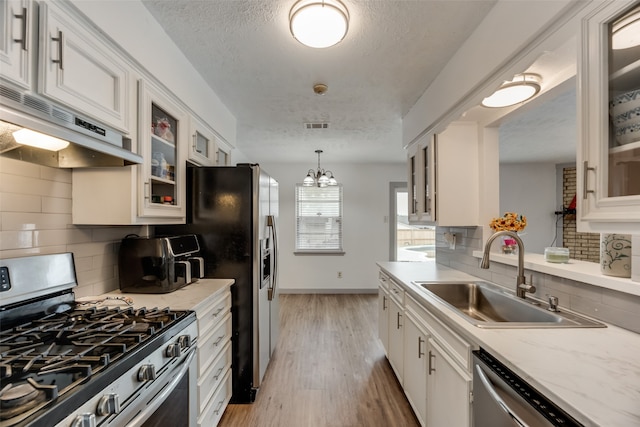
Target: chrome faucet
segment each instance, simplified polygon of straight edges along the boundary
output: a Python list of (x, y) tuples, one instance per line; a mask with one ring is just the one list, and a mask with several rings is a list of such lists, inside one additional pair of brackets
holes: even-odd
[(500, 231), (491, 235), (485, 244), (483, 256), (481, 261), (480, 268), (488, 270), (490, 263), (489, 257), (491, 245), (496, 238), (500, 236), (511, 236), (516, 240), (519, 249), (518, 254), (518, 271), (516, 287), (516, 295), (521, 298), (525, 298), (527, 292), (532, 293), (536, 292), (536, 288), (531, 284), (527, 284), (524, 272), (524, 245), (520, 237), (515, 232), (509, 231)]

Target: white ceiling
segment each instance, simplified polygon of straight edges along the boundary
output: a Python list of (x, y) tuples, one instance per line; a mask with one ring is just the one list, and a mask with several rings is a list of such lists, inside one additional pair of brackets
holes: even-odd
[[(295, 41), (289, 32), (288, 15), (294, 0), (141, 0), (238, 120), (237, 146), (254, 162), (316, 162), (315, 148), (324, 149), (323, 162), (405, 162), (406, 156), (401, 143), (401, 118), (418, 99), (454, 53), (489, 11), (495, 0), (343, 0), (350, 12), (350, 29), (344, 41), (328, 49), (311, 49)], [(304, 122), (329, 122), (327, 130), (305, 130)], [(312, 88), (315, 83), (325, 83), (330, 87), (324, 96), (315, 95)]]
[(517, 114), (502, 124), (499, 131), (500, 145), (500, 163), (507, 163), (571, 163), (576, 161), (577, 125), (576, 91), (575, 85), (567, 89), (554, 93), (553, 97), (524, 112)]

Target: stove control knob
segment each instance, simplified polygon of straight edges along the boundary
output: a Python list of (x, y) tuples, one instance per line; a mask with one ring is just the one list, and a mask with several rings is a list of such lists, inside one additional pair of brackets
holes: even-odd
[(120, 411), (119, 394), (106, 394), (100, 398), (97, 407), (96, 413), (100, 416), (105, 416), (119, 413)]
[(152, 364), (146, 364), (141, 366), (138, 372), (138, 380), (142, 382), (147, 381), (155, 380), (156, 379), (156, 375), (155, 366)]
[(170, 358), (176, 358), (181, 356), (181, 347), (179, 343), (172, 343), (167, 346), (165, 355)]
[(180, 335), (178, 339), (178, 344), (179, 344), (181, 348), (188, 348), (190, 345), (190, 336), (188, 335)]
[(71, 427), (96, 427), (96, 419), (94, 414), (90, 413), (83, 413), (85, 414), (78, 415), (75, 419), (70, 426)]

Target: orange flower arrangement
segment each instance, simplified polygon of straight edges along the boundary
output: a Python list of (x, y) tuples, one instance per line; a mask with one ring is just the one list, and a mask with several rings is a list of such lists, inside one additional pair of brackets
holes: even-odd
[(494, 231), (514, 231), (516, 232), (524, 230), (527, 224), (526, 217), (513, 212), (506, 212), (503, 217), (497, 218), (492, 219), (489, 225)]

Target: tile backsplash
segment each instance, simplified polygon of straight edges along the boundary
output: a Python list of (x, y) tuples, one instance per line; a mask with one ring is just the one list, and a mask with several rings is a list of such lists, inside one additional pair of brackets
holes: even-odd
[[(526, 270), (527, 279), (533, 273), (533, 282), (537, 289), (534, 295), (541, 299), (546, 299), (544, 295), (551, 294), (559, 298), (560, 305), (575, 311), (640, 334), (640, 296), (625, 293), (547, 274)], [(479, 267), (479, 259), (472, 255), (473, 251), (482, 250), (482, 229), (478, 227), (464, 227), (460, 228), (442, 227), (437, 227), (436, 234), (436, 262), (468, 273), (511, 289), (515, 285), (516, 267), (495, 262), (490, 263), (490, 269), (484, 270)], [(640, 268), (640, 251), (635, 250), (633, 256), (632, 276), (638, 281), (638, 272)], [(457, 233), (456, 250), (451, 250), (444, 239), (444, 232)], [(634, 236), (632, 246), (640, 249), (640, 238)], [(637, 264), (639, 268), (634, 269)]]
[(76, 296), (98, 295), (118, 288), (117, 250), (120, 240), (128, 234), (148, 235), (148, 231), (146, 226), (76, 226), (72, 224), (72, 173), (70, 169), (56, 169), (10, 159), (0, 158), (0, 259), (25, 256), (66, 252), (73, 252), (78, 283), (75, 290)]

